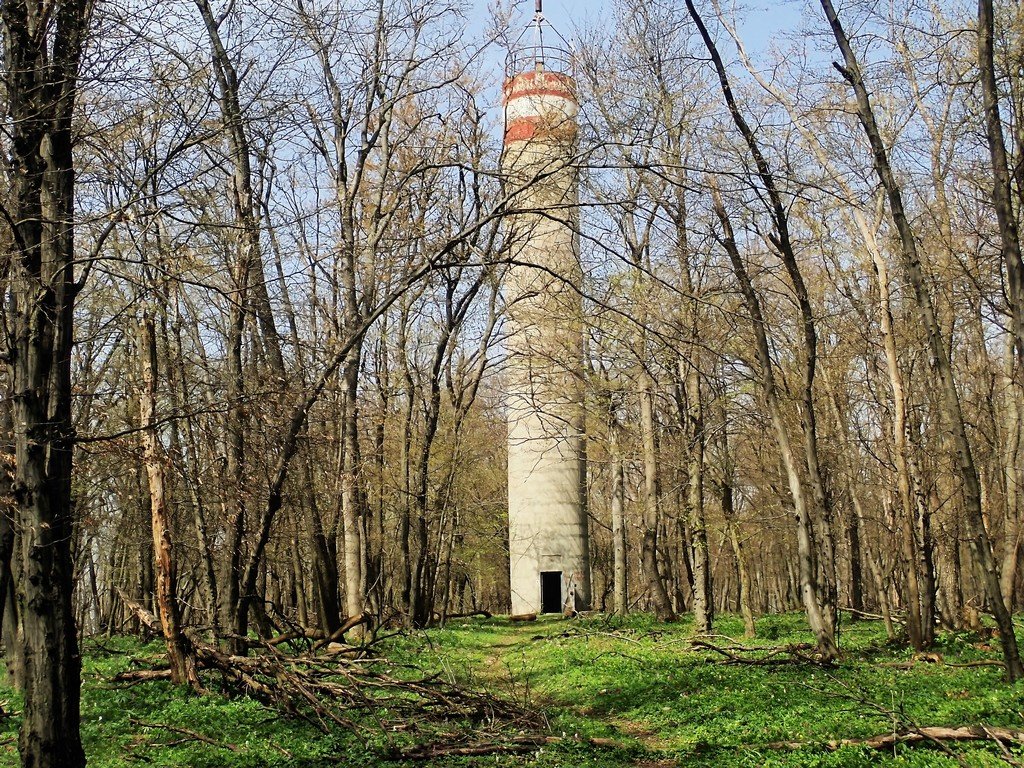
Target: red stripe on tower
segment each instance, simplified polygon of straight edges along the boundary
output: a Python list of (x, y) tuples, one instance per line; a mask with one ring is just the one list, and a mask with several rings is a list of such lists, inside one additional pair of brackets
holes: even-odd
[(542, 117), (521, 117), (509, 122), (506, 126), (503, 142), (507, 145), (513, 142), (535, 140), (549, 140), (568, 141), (575, 138), (577, 130), (576, 124), (570, 120), (563, 120), (554, 125)]
[(577, 133), (575, 118), (578, 111), (575, 82), (570, 75), (538, 69), (509, 78), (503, 87), (503, 100), (506, 124), (504, 138), (505, 144), (529, 140), (572, 141)]
[(528, 72), (516, 75), (506, 80), (503, 87), (503, 102), (507, 103), (510, 99), (531, 95), (553, 95), (570, 99), (575, 103), (577, 102), (575, 81), (570, 75), (562, 73), (542, 70)]

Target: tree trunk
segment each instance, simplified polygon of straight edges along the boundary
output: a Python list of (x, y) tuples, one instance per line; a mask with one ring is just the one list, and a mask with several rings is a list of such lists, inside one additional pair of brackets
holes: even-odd
[[(689, 442), (688, 459), (687, 497), (686, 504), (691, 535), (693, 583), (693, 607), (695, 630), (701, 633), (711, 633), (714, 614), (711, 564), (704, 508), (704, 488), (703, 484), (705, 441), (702, 398), (700, 374), (692, 360), (689, 365), (680, 364), (684, 369), (684, 387), (686, 395), (686, 434)], [(697, 344), (690, 343), (691, 354), (696, 354)]]
[(658, 565), (659, 491), (657, 456), (657, 438), (655, 430), (653, 378), (644, 370), (640, 376), (641, 428), (643, 448), (644, 482), (644, 527), (642, 543), (642, 554), (649, 595), (653, 603), (656, 616), (661, 621), (674, 621), (676, 617)]
[[(999, 106), (999, 94), (995, 75), (994, 52), (994, 13), (992, 0), (978, 0), (978, 55), (979, 77), (981, 84), (986, 133), (992, 165), (993, 177), (992, 197), (1000, 233), (1001, 253), (1006, 271), (1006, 283), (1011, 319), (1011, 330), (1019, 366), (1024, 364), (1024, 262), (1022, 258), (1018, 225), (1012, 202), (1012, 182), (1003, 135), (1003, 126)], [(1016, 378), (1018, 386), (1022, 384), (1019, 369)]]
[(613, 556), (614, 563), (613, 572), (613, 602), (615, 615), (626, 616), (629, 610), (628, 599), (627, 568), (627, 540), (624, 513), (624, 501), (625, 493), (623, 460), (621, 455), (620, 438), (621, 427), (613, 415), (609, 427), (609, 469), (611, 477), (610, 497)]
[(3, 643), (4, 655), (8, 679), (12, 686), (21, 690), (20, 625), (15, 598), (16, 581), (15, 575), (18, 564), (15, 560), (18, 545), (16, 533), (17, 508), (12, 489), (16, 475), (14, 436), (12, 417), (13, 400), (8, 392), (5, 403), (0, 407), (0, 480), (0, 639)]
[(71, 357), (74, 301), (79, 288), (74, 277), (74, 185), (72, 124), (79, 68), (92, 7), (88, 0), (49, 2), (2, 3), (5, 48), (4, 63), (12, 183), (10, 218), (14, 237), (9, 266), (12, 299), (7, 328), (11, 346), (5, 353), (14, 395), (15, 454), (14, 503), (19, 538), (17, 600), (22, 632), (24, 707), (18, 748), (24, 768), (75, 768), (86, 765), (80, 737), (80, 657), (72, 603), (73, 575), (72, 544), (75, 534), (71, 479), (73, 440), (71, 416)]
[[(807, 476), (819, 528), (819, 550), (813, 553), (822, 577), (817, 599), (821, 606), (823, 620), (829, 624), (833, 635), (837, 630), (838, 616), (836, 562), (831, 521), (833, 513), (830, 500), (826, 492), (817, 443), (817, 424), (814, 394), (817, 354), (817, 333), (809, 296), (790, 236), (788, 214), (774, 176), (753, 131), (741, 113), (732, 91), (724, 64), (715, 45), (691, 0), (686, 1), (687, 8), (696, 25), (717, 73), (722, 92), (734, 123), (744, 140), (757, 168), (757, 174), (767, 195), (774, 232), (767, 235), (767, 239), (779, 254), (791, 283), (795, 300), (799, 308), (802, 349), (801, 369), (802, 385), (802, 430)], [(808, 511), (809, 519), (815, 519)]]
[(743, 618), (746, 637), (755, 637), (756, 629), (751, 603), (749, 570), (740, 540), (738, 523), (735, 518), (735, 513), (733, 497), (733, 487), (731, 477), (725, 477), (720, 486), (720, 502), (729, 540), (737, 564), (739, 610)]
[(1004, 406), (1003, 429), (1002, 466), (1005, 506), (1003, 549), (1000, 571), (1000, 581), (1001, 593), (1008, 609), (1012, 611), (1015, 597), (1014, 587), (1020, 558), (1021, 538), (1024, 533), (1020, 512), (1021, 454), (1022, 433), (1020, 388), (1012, 382), (1013, 351), (1008, 349), (1007, 368), (1011, 369), (1004, 378), (1007, 402)]
[(139, 340), (139, 352), (141, 360), (142, 386), (140, 394), (141, 438), (149, 488), (151, 512), (151, 525), (156, 576), (156, 603), (170, 663), (172, 682), (179, 685), (188, 684), (197, 691), (202, 688), (198, 675), (195, 656), (190, 642), (184, 634), (178, 605), (176, 564), (173, 551), (165, 476), (165, 461), (157, 427), (157, 354), (153, 319), (147, 313), (141, 322)]
[(810, 627), (817, 639), (818, 651), (826, 658), (833, 659), (838, 657), (834, 625), (829, 619), (822, 603), (815, 556), (814, 533), (799, 469), (784, 420), (768, 344), (767, 328), (758, 298), (735, 241), (732, 226), (717, 189), (712, 188), (714, 208), (723, 230), (723, 236), (720, 241), (728, 255), (739, 283), (755, 338), (755, 352), (762, 372), (761, 382), (767, 408), (776, 436), (796, 515), (800, 593)]
[(345, 607), (349, 617), (363, 613), (365, 600), (363, 580), (362, 513), (357, 485), (359, 465), (358, 418), (357, 398), (358, 394), (358, 374), (360, 354), (354, 349), (346, 362), (344, 373), (345, 393), (342, 418), (342, 438), (343, 444), (341, 492), (342, 521), (344, 537)]

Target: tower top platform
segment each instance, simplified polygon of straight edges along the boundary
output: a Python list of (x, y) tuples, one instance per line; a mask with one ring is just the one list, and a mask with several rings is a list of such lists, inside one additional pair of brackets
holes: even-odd
[(575, 57), (570, 44), (544, 17), (542, 0), (535, 0), (535, 13), (532, 20), (510, 47), (506, 63), (506, 77), (510, 79), (522, 74), (537, 72), (555, 72), (569, 75), (573, 75)]

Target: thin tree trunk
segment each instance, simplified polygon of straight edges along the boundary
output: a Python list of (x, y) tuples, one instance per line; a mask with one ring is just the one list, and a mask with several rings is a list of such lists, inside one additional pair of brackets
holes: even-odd
[(1003, 422), (1003, 433), (1002, 467), (1005, 503), (1003, 552), (1000, 571), (1000, 581), (1001, 593), (1008, 609), (1012, 611), (1015, 595), (1014, 587), (1020, 558), (1021, 538), (1024, 533), (1020, 512), (1021, 452), (1022, 434), (1020, 389), (1012, 381), (1013, 354), (1012, 349), (1007, 352), (1007, 368), (1012, 369), (1003, 377), (1006, 391)]
[(21, 643), (16, 605), (14, 600), (15, 584), (14, 576), (17, 565), (14, 559), (18, 544), (16, 534), (17, 507), (13, 489), (16, 474), (14, 436), (11, 393), (8, 392), (4, 403), (0, 404), (0, 490), (0, 638), (3, 642), (4, 656), (9, 681), (20, 690), (21, 666), (18, 651)]
[(746, 637), (753, 637), (757, 634), (751, 602), (749, 569), (740, 539), (738, 522), (735, 514), (732, 478), (727, 475), (723, 479), (720, 485), (720, 502), (730, 544), (736, 561), (739, 592), (738, 596), (739, 610), (743, 618)]
[(818, 651), (826, 658), (835, 659), (839, 653), (834, 634), (834, 623), (830, 621), (823, 606), (816, 565), (814, 535), (806, 498), (797, 461), (790, 442), (783, 415), (769, 349), (766, 325), (758, 298), (735, 241), (732, 226), (717, 189), (712, 188), (714, 208), (723, 230), (723, 236), (720, 240), (728, 255), (739, 283), (755, 337), (755, 352), (762, 372), (761, 381), (766, 405), (775, 433), (796, 514), (800, 594), (811, 629), (817, 639)]
[[(1011, 319), (1011, 328), (1019, 366), (1024, 364), (1024, 260), (1021, 253), (1018, 225), (1012, 202), (1012, 182), (1003, 134), (1003, 126), (999, 106), (999, 94), (996, 80), (994, 58), (994, 32), (995, 20), (992, 0), (978, 0), (978, 63), (982, 94), (987, 142), (989, 147), (993, 173), (992, 197), (1000, 233), (1001, 253), (1006, 271), (1006, 283)], [(1021, 384), (1018, 369), (1017, 384)]]
[(614, 612), (621, 617), (628, 614), (627, 554), (627, 540), (624, 513), (624, 502), (625, 492), (623, 458), (621, 454), (620, 437), (621, 427), (613, 414), (609, 428), (609, 470), (611, 477), (610, 496), (613, 556), (614, 563), (613, 572), (613, 598)]
[(779, 254), (791, 283), (795, 299), (799, 308), (802, 348), (801, 372), (802, 380), (802, 433), (808, 481), (814, 506), (819, 528), (819, 551), (814, 554), (823, 579), (818, 591), (824, 621), (828, 622), (834, 635), (837, 631), (838, 617), (836, 560), (831, 520), (833, 513), (830, 500), (826, 492), (817, 443), (817, 422), (814, 394), (817, 354), (817, 334), (809, 296), (790, 236), (788, 214), (774, 176), (753, 131), (742, 114), (733, 94), (725, 67), (716, 46), (691, 0), (686, 0), (687, 8), (711, 57), (726, 102), (735, 126), (742, 136), (754, 160), (759, 178), (767, 194), (770, 212), (775, 231), (768, 234), (767, 239)]
[(362, 513), (359, 502), (360, 497), (357, 486), (359, 466), (358, 411), (357, 403), (358, 389), (359, 352), (355, 348), (346, 362), (344, 374), (345, 393), (342, 418), (342, 437), (343, 447), (341, 489), (342, 522), (344, 535), (345, 605), (348, 616), (356, 616), (363, 612), (365, 600), (363, 580)]
[(655, 430), (653, 378), (644, 370), (640, 375), (641, 428), (643, 448), (644, 482), (644, 527), (642, 543), (642, 555), (648, 590), (657, 618), (662, 621), (674, 621), (676, 617), (662, 576), (659, 570), (658, 555), (658, 531), (660, 522), (659, 505), (659, 490), (657, 456), (657, 439)]
[[(709, 549), (704, 507), (704, 487), (703, 483), (705, 442), (702, 391), (699, 372), (692, 360), (689, 365), (680, 364), (684, 369), (684, 385), (686, 396), (686, 434), (689, 441), (687, 491), (686, 505), (691, 535), (693, 586), (692, 590), (694, 621), (696, 632), (711, 633), (714, 616), (711, 561)], [(697, 352), (697, 343), (690, 343), (691, 355)]]
[(300, 626), (309, 627), (309, 613), (305, 588), (305, 579), (303, 574), (301, 538), (298, 522), (296, 520), (296, 527), (293, 533), (290, 562), (295, 595), (296, 618)]
[[(209, 543), (210, 539), (205, 513), (206, 503), (200, 491), (199, 478), (193, 478), (188, 484), (193, 515), (193, 524), (202, 572), (201, 581), (209, 615), (209, 622), (214, 625), (214, 634), (218, 620), (217, 611), (217, 592), (216, 567)], [(185, 371), (183, 346), (180, 331), (181, 325), (179, 316), (172, 325), (178, 362), (177, 369), (177, 381), (178, 389), (174, 403), (175, 410), (180, 410), (183, 403), (188, 402), (189, 396), (189, 383)], [(184, 418), (184, 431), (188, 445), (189, 457), (193, 459), (198, 456), (197, 440), (191, 418)]]
[(139, 351), (141, 362), (142, 386), (140, 394), (141, 440), (148, 481), (151, 511), (151, 525), (156, 576), (156, 603), (170, 663), (172, 682), (179, 685), (187, 684), (197, 690), (202, 688), (198, 675), (195, 656), (190, 642), (184, 634), (178, 602), (176, 562), (174, 558), (165, 471), (165, 461), (157, 427), (157, 355), (153, 318), (145, 313), (140, 326)]
[[(225, 546), (223, 552), (216, 594), (218, 600), (216, 622), (218, 630), (222, 629), (237, 636), (243, 636), (244, 612), (240, 612), (242, 542), (245, 530), (246, 506), (242, 491), (245, 475), (245, 440), (244, 375), (242, 355), (242, 340), (245, 324), (245, 287), (248, 281), (246, 265), (242, 262), (237, 267), (235, 284), (236, 294), (231, 304), (227, 348), (227, 411), (225, 415), (225, 461), (221, 484), (222, 502), (227, 514)], [(236, 655), (247, 652), (238, 638), (227, 642), (230, 651)]]

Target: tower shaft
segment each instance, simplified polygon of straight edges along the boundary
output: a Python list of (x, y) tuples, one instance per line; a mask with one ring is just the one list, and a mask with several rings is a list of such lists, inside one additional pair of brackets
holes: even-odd
[(586, 466), (583, 433), (583, 322), (580, 289), (582, 277), (578, 253), (578, 175), (574, 164), (578, 107), (573, 79), (564, 73), (545, 71), (542, 59), (537, 59), (534, 68), (507, 80), (504, 90), (506, 124), (503, 172), (510, 190), (518, 190), (508, 232), (509, 254), (512, 263), (506, 285), (509, 327), (507, 384), (510, 582), (513, 613), (568, 612), (589, 608), (590, 586), (586, 498)]

